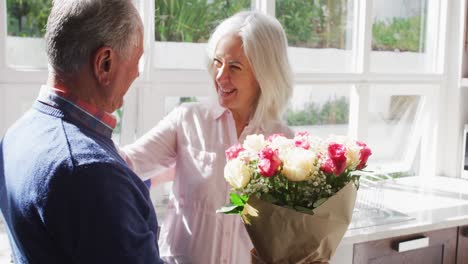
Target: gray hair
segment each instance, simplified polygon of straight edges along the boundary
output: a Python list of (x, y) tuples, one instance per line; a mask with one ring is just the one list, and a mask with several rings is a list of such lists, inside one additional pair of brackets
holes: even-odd
[(81, 65), (89, 60), (92, 53), (102, 46), (108, 46), (116, 50), (119, 55), (128, 58), (132, 47), (139, 44), (139, 36), (137, 32), (142, 31), (142, 22), (138, 12), (130, 0), (54, 0), (51, 12), (48, 19), (45, 38), (46, 42), (46, 50), (50, 64), (54, 71), (62, 73), (72, 73), (78, 70)]
[(253, 70), (255, 76), (260, 87), (260, 95), (258, 99), (254, 114), (250, 122), (257, 126), (264, 124), (270, 121), (280, 120), (281, 116), (287, 105), (292, 95), (293, 78), (287, 52), (288, 45), (286, 35), (282, 26), (276, 18), (254, 11), (242, 11), (228, 18), (218, 25), (208, 42), (208, 69), (211, 74), (214, 72), (213, 63), (216, 47), (220, 39), (229, 34), (238, 34), (242, 40), (244, 52)]

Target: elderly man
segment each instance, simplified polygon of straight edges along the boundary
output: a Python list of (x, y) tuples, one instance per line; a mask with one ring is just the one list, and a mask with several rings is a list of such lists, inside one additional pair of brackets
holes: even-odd
[(38, 98), (30, 110), (9, 129), (0, 145), (0, 207), (8, 229), (15, 263), (161, 263), (157, 241), (157, 219), (145, 184), (129, 169), (118, 153), (111, 139), (111, 133), (117, 122), (110, 113), (122, 106), (124, 96), (132, 82), (139, 75), (138, 62), (143, 52), (142, 21), (130, 0), (55, 0), (47, 24), (46, 47), (51, 69), (46, 86), (42, 87)]

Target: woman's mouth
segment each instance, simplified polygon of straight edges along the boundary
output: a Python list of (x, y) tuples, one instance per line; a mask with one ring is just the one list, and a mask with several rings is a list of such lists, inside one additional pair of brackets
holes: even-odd
[(218, 91), (219, 95), (225, 97), (223, 96), (228, 96), (232, 94), (237, 90), (235, 89), (228, 89), (218, 88)]

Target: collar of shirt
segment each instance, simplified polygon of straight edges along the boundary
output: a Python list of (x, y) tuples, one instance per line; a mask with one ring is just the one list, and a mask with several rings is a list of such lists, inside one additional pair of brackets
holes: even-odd
[[(258, 135), (258, 133), (262, 134), (265, 133), (265, 124), (260, 124), (260, 126), (258, 127), (254, 127), (250, 122), (244, 129), (239, 138), (239, 139), (243, 139), (247, 135), (252, 134), (256, 132)], [(214, 119), (215, 121), (225, 114), (231, 113), (232, 112), (228, 109), (221, 106), (217, 103), (213, 103), (210, 108)], [(232, 113), (231, 116), (232, 118)]]
[(109, 137), (112, 135), (112, 131), (116, 126), (117, 121), (113, 115), (102, 110), (78, 98), (67, 91), (47, 86), (42, 86), (37, 100), (52, 107), (60, 109), (68, 114), (75, 120), (88, 127)]

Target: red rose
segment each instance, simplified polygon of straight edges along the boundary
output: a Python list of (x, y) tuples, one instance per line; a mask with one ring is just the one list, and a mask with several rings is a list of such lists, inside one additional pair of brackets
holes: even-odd
[(360, 154), (360, 162), (356, 169), (360, 170), (366, 167), (367, 164), (366, 164), (369, 157), (372, 153), (371, 149), (367, 147), (368, 146), (364, 143), (359, 141), (356, 141), (357, 145), (361, 147)]
[(346, 168), (346, 158), (345, 153), (346, 155), (346, 148), (344, 145), (336, 143), (330, 143), (328, 149), (328, 153), (331, 160), (334, 166), (334, 174), (337, 176), (344, 172)]
[(242, 145), (240, 144), (236, 144), (227, 149), (225, 152), (227, 159), (230, 160), (237, 158), (240, 152), (242, 152), (244, 149)]
[(262, 149), (260, 153), (259, 154), (259, 158), (258, 167), (260, 171), (260, 174), (265, 177), (270, 177), (274, 175), (281, 164), (281, 161), (278, 155), (278, 150), (272, 150), (271, 148), (265, 147), (267, 148)]

